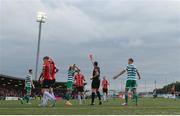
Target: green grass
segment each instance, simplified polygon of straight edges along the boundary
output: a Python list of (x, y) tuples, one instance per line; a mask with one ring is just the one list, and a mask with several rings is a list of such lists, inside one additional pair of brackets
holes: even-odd
[[(74, 106), (67, 106), (65, 105), (65, 101), (58, 101), (56, 106), (55, 108), (47, 107), (38, 107), (38, 105), (40, 101), (32, 101), (32, 104), (20, 104), (20, 101), (0, 101), (0, 114), (3, 115), (16, 115), (25, 115), (27, 114), (32, 115), (36, 114), (37, 115), (65, 115), (67, 114), (72, 115), (70, 114), (77, 115), (75, 114), (83, 115), (81, 114), (88, 115), (95, 115), (93, 114), (102, 115), (122, 115), (120, 114), (127, 115), (125, 114), (132, 115), (139, 114), (139, 115), (143, 114), (156, 115), (154, 114), (168, 115), (177, 114), (175, 115), (180, 115), (180, 99), (175, 100), (171, 99), (166, 99), (160, 98), (156, 99), (152, 99), (142, 98), (144, 99), (139, 99), (139, 105), (135, 106), (133, 102), (129, 101), (129, 106), (124, 107), (120, 104), (123, 103), (123, 100), (115, 99), (117, 100), (110, 100), (109, 102), (105, 102), (102, 106), (96, 105), (92, 106), (88, 105), (90, 101), (87, 101), (87, 103), (83, 105), (78, 105), (77, 99), (72, 101), (73, 105)], [(98, 103), (98, 100), (95, 101)]]

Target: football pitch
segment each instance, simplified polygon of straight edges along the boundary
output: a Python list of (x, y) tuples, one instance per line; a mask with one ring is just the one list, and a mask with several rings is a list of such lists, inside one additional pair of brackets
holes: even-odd
[[(100, 106), (97, 104), (93, 106), (89, 106), (90, 100), (86, 100), (86, 104), (80, 105), (79, 105), (77, 100), (72, 100), (73, 106), (66, 106), (64, 100), (58, 101), (56, 106), (55, 108), (49, 107), (39, 107), (38, 105), (40, 101), (34, 100), (31, 101), (32, 104), (21, 104), (20, 101), (0, 101), (0, 115), (122, 115), (142, 115), (140, 114), (149, 115), (157, 115), (155, 114), (164, 115), (180, 115), (180, 99), (175, 100), (173, 99), (169, 99), (159, 98), (155, 99), (149, 98), (141, 98), (143, 99), (139, 99), (139, 105), (135, 106), (133, 102), (129, 100), (129, 106), (121, 106), (121, 103), (125, 102), (124, 101), (119, 99), (111, 100), (107, 101), (109, 102), (105, 102)], [(96, 100), (96, 103), (98, 103), (98, 100)]]

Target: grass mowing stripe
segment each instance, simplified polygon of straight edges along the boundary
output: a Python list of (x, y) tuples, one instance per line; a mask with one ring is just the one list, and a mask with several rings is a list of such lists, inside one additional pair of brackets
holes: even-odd
[[(160, 115), (168, 115), (179, 114), (180, 116), (180, 99), (175, 100), (171, 99), (165, 99), (161, 98), (155, 99), (150, 99), (144, 98), (139, 100), (139, 105), (135, 106), (134, 102), (129, 101), (129, 105), (127, 106), (121, 106), (121, 104), (125, 101), (123, 100), (117, 99), (113, 100), (109, 100), (109, 102), (105, 102), (100, 106), (97, 104), (93, 106), (88, 105), (91, 101), (92, 100), (87, 100), (86, 104), (80, 105), (78, 104), (78, 100), (71, 100), (73, 106), (66, 106), (64, 100), (60, 101), (58, 101), (55, 108), (49, 107), (40, 107), (37, 105), (41, 102), (38, 100), (31, 100), (32, 104), (21, 104), (20, 101), (0, 101), (0, 114), (7, 115), (9, 114), (14, 115), (14, 114), (21, 115), (45, 115), (43, 114), (49, 115), (53, 115), (51, 114), (58, 115), (73, 115), (71, 114), (78, 115), (83, 115), (87, 114), (92, 115), (98, 115), (102, 114), (107, 115), (107, 114), (112, 115), (123, 115), (121, 114), (128, 115), (133, 115), (137, 114), (139, 115), (144, 114), (155, 115), (159, 114)], [(98, 103), (98, 101), (95, 102)]]
[[(49, 107), (38, 107), (40, 108), (36, 107), (29, 108), (31, 107), (27, 108), (0, 108), (0, 110), (7, 109), (62, 109), (66, 110), (67, 109), (67, 110), (72, 109), (70, 110), (79, 109), (88, 109), (90, 108), (65, 108), (61, 107), (63, 108), (57, 107), (53, 108)], [(154, 109), (154, 107), (129, 107), (125, 106), (127, 107), (108, 107), (108, 109), (118, 109), (122, 108), (135, 109), (140, 109), (138, 108), (143, 109)], [(177, 107), (156, 107), (156, 109), (180, 109)], [(102, 108), (98, 107), (93, 107), (91, 108), (93, 109), (97, 109), (98, 108), (98, 110), (101, 109), (102, 110), (106, 109), (106, 107)]]

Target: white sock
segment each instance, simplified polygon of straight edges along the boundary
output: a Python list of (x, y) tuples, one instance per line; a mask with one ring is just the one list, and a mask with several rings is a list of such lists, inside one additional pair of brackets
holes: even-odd
[(85, 102), (85, 95), (83, 95), (83, 99)]
[(82, 101), (85, 105), (86, 102), (85, 101), (85, 94), (83, 94), (82, 97)]
[(78, 94), (79, 103), (81, 104), (82, 102), (81, 97), (82, 96)]
[(51, 100), (46, 96), (45, 95), (45, 99), (48, 103), (48, 100)]
[(175, 93), (173, 96), (174, 100), (176, 97)]
[(104, 93), (103, 96), (104, 101), (106, 101), (106, 95)]
[(43, 94), (42, 100), (41, 104), (45, 106), (46, 105), (47, 105), (48, 100), (45, 94)]
[(56, 98), (54, 94), (54, 92), (52, 92), (51, 95), (55, 98)]
[(49, 92), (45, 91), (44, 93), (46, 97), (47, 95), (48, 99), (53, 100), (55, 100), (55, 96), (54, 98)]

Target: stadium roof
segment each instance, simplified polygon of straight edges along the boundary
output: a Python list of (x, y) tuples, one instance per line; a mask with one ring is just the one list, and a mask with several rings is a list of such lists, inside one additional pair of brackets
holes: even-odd
[[(18, 87), (22, 87), (24, 85), (24, 81), (25, 79), (18, 77), (11, 76), (2, 74), (0, 74), (0, 85), (5, 86), (6, 85)], [(59, 85), (65, 86), (66, 83), (64, 82), (56, 82), (57, 87)], [(39, 82), (34, 80), (35, 83), (33, 84), (37, 84)]]
[(2, 74), (0, 74), (0, 78), (7, 78), (12, 79), (25, 80), (23, 78), (11, 76)]

